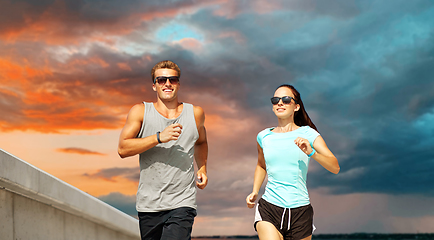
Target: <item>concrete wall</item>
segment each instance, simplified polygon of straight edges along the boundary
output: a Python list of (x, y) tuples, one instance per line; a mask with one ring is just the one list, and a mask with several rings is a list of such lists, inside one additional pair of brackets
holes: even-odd
[(140, 239), (138, 220), (120, 211), (92, 196), (44, 172), (8, 153), (0, 149), (0, 240), (70, 240), (74, 239), (81, 240), (127, 240)]

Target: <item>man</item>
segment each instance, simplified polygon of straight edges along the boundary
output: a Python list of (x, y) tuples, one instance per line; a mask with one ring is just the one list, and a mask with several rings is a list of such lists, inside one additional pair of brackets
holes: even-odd
[(138, 212), (140, 229), (142, 239), (191, 239), (191, 234), (193, 222), (196, 215), (196, 190), (195, 186), (193, 156), (198, 168), (196, 186), (201, 189), (205, 188), (208, 182), (206, 166), (208, 150), (206, 134), (204, 124), (205, 116), (202, 108), (178, 101), (178, 91), (180, 87), (180, 68), (171, 61), (163, 61), (156, 64), (151, 71), (153, 82), (153, 89), (157, 94), (157, 101), (153, 103), (143, 102), (132, 107), (127, 117), (126, 123), (120, 135), (118, 150), (119, 155), (123, 158), (139, 154), (140, 166), (140, 179), (137, 193), (136, 208)]

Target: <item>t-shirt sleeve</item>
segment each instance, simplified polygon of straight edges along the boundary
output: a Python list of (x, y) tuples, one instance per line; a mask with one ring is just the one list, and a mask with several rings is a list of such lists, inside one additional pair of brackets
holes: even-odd
[(264, 130), (258, 133), (257, 137), (257, 141), (258, 143), (261, 147), (262, 149), (263, 147), (263, 146), (262, 142), (264, 138), (267, 133), (267, 129)]
[(306, 136), (305, 136), (307, 140), (308, 140), (312, 147), (313, 147), (313, 144), (315, 140), (319, 135), (320, 137), (320, 135), (316, 130), (311, 128), (312, 127), (307, 127), (306, 133), (305, 131)]
[(258, 133), (257, 137), (257, 141), (258, 143), (261, 147), (262, 149), (262, 139), (263, 135), (261, 134), (263, 132), (261, 132), (259, 133)]

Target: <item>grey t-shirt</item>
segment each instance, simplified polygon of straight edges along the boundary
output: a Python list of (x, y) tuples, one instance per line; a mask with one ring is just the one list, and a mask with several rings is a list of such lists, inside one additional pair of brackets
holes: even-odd
[(144, 102), (145, 106), (145, 110), (143, 122), (138, 137), (143, 138), (157, 133), (157, 131), (162, 131), (168, 126), (174, 123), (180, 123), (183, 128), (178, 140), (160, 144), (140, 154), (140, 179), (137, 193), (136, 208), (138, 212), (155, 212), (174, 209), (181, 207), (191, 207), (196, 209), (196, 192), (194, 172), (194, 145), (199, 136), (194, 116), (193, 105), (187, 103), (183, 103), (183, 109), (180, 115), (174, 119), (168, 119), (164, 117), (157, 111), (152, 103)]

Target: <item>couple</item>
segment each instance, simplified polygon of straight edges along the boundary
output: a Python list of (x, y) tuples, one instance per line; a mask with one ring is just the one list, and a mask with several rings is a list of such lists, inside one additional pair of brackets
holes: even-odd
[[(118, 153), (123, 158), (140, 154), (140, 179), (137, 194), (136, 207), (138, 211), (141, 239), (191, 239), (192, 226), (196, 212), (196, 186), (200, 189), (204, 189), (208, 182), (206, 166), (208, 151), (207, 139), (204, 124), (205, 116), (202, 108), (186, 103), (178, 102), (178, 91), (180, 87), (180, 68), (171, 61), (161, 61), (152, 68), (153, 89), (157, 94), (157, 101), (153, 103), (140, 103), (131, 108), (119, 140)], [(268, 181), (265, 192), (257, 204), (254, 225), (260, 239), (310, 239), (313, 231), (313, 212), (306, 187), (306, 177), (309, 159), (313, 158), (329, 171), (338, 174), (339, 168), (337, 160), (317, 131), (305, 110), (298, 91), (292, 85), (282, 85), (277, 88), (271, 101), (274, 112), (278, 120), (278, 127), (268, 128), (259, 133), (257, 138), (258, 160), (254, 176), (253, 192), (246, 198), (248, 208), (253, 208), (266, 174), (268, 174)], [(198, 181), (195, 182), (193, 159), (195, 159), (198, 169), (196, 174)]]

